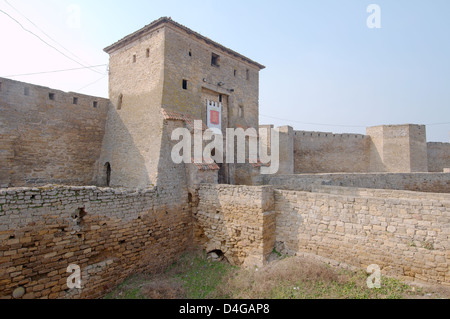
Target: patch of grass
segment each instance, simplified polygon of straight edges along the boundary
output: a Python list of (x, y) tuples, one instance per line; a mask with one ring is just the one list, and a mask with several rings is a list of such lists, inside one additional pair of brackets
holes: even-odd
[(141, 275), (136, 275), (128, 278), (117, 287), (116, 289), (105, 296), (104, 299), (146, 299), (144, 294), (141, 291), (141, 283), (146, 279)]
[(195, 251), (186, 253), (176, 262), (171, 265), (164, 273), (153, 275), (149, 275), (141, 274), (132, 276), (127, 279), (106, 296), (105, 299), (179, 299), (183, 298), (192, 299), (200, 299), (217, 298), (216, 292), (218, 287), (227, 275), (234, 267), (225, 262), (220, 262), (209, 260), (204, 252)]
[(420, 244), (422, 244), (422, 247), (428, 250), (433, 250), (434, 248), (434, 246), (432, 242), (430, 241), (424, 241)]
[[(257, 299), (389, 299), (412, 298), (426, 298), (432, 295), (424, 293), (421, 288), (412, 288), (399, 280), (381, 276), (381, 288), (368, 288), (367, 281), (369, 274), (362, 271), (353, 271), (341, 269), (311, 259), (300, 257), (287, 257), (272, 262), (264, 267), (247, 269), (233, 266), (224, 261), (215, 261), (208, 259), (205, 253), (196, 251), (186, 253), (163, 273), (155, 275), (148, 275), (142, 274), (129, 277), (112, 292), (104, 298), (111, 299)], [(435, 298), (441, 295), (433, 293)], [(448, 297), (448, 293), (443, 294)]]
[(222, 288), (227, 295), (234, 299), (251, 299), (255, 298), (262, 299), (397, 299), (406, 297), (412, 290), (409, 286), (396, 279), (382, 277), (381, 288), (368, 289), (366, 281), (369, 275), (361, 271), (356, 272), (334, 269), (328, 265), (297, 257), (290, 257), (274, 263), (256, 271), (239, 269), (228, 281)]
[(275, 249), (277, 248), (273, 248), (272, 254), (273, 252), (276, 256), (281, 257), (282, 257), (282, 254)]
[(178, 280), (182, 283), (186, 298), (191, 299), (202, 299), (213, 298), (217, 288), (222, 282), (225, 277), (233, 268), (231, 265), (225, 262), (221, 262), (213, 261), (207, 258), (206, 254), (198, 252), (195, 254), (186, 254), (182, 256), (182, 258), (168, 269), (167, 273), (173, 273)]

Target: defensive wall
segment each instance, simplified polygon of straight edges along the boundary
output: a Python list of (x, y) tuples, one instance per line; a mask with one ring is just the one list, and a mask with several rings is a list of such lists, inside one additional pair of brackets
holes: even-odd
[(307, 191), (279, 189), (275, 186), (264, 186), (256, 187), (203, 184), (200, 188), (198, 209), (195, 214), (195, 238), (206, 250), (221, 250), (227, 259), (237, 264), (259, 265), (264, 264), (267, 256), (271, 251), (275, 242), (282, 243), (290, 255), (308, 253), (355, 267), (365, 269), (368, 265), (375, 264), (379, 265), (383, 274), (409, 280), (418, 280), (441, 284), (450, 285), (450, 257), (448, 253), (450, 228), (450, 194), (426, 193), (398, 190), (382, 190), (318, 185)]
[(369, 136), (358, 134), (337, 134), (322, 132), (294, 131), (293, 137), (294, 153), (294, 171), (291, 173), (299, 173), (303, 172), (308, 173), (337, 172), (368, 172), (369, 154), (368, 152), (370, 140)]
[[(366, 128), (366, 135), (349, 133), (339, 134), (328, 132), (297, 131), (289, 126), (280, 127), (280, 167), (279, 174), (348, 173), (403, 173), (426, 172), (442, 172), (450, 166), (450, 143), (426, 142), (426, 126), (406, 124), (407, 125), (385, 125)], [(273, 125), (262, 125), (259, 127), (271, 128)]]
[(310, 253), (364, 269), (371, 264), (377, 264), (381, 269), (382, 274), (410, 280), (417, 280), (450, 285), (450, 257), (448, 253), (450, 225), (450, 194), (426, 194), (392, 190), (390, 191), (343, 189), (329, 186), (328, 189), (318, 189), (314, 192), (275, 190), (276, 230), (276, 242), (282, 242), (290, 254)]
[[(65, 186), (1, 189), (0, 194), (0, 297), (11, 298), (14, 290), (20, 287), (25, 289), (25, 298), (96, 298), (102, 296), (129, 275), (138, 272), (159, 272), (176, 260), (183, 252), (194, 246), (199, 246), (208, 251), (220, 251), (233, 265), (263, 266), (276, 243), (282, 243), (289, 255), (311, 254), (362, 269), (371, 264), (379, 265), (383, 274), (400, 278), (449, 285), (450, 279), (448, 247), (450, 230), (450, 194), (339, 187), (319, 184), (309, 191), (279, 189), (275, 186), (240, 186), (209, 184), (201, 184), (195, 196), (180, 197), (173, 193), (160, 191), (156, 188), (139, 190)], [(72, 263), (81, 267), (82, 289), (68, 289), (67, 280), (71, 273), (66, 270)]]
[(95, 167), (100, 155), (104, 132), (109, 100), (70, 92), (68, 93), (53, 89), (12, 80), (0, 78), (0, 187), (4, 187), (47, 184), (90, 185), (94, 184)]
[(266, 185), (272, 185), (281, 189), (311, 191), (315, 185), (327, 185), (348, 187), (381, 189), (405, 190), (421, 192), (444, 193), (450, 193), (450, 173), (330, 173), (324, 174), (303, 174), (281, 175), (265, 175), (261, 177), (260, 183)]
[[(131, 274), (143, 272), (156, 272), (161, 271), (171, 264), (192, 245), (192, 218), (191, 211), (186, 199), (181, 199), (179, 192), (173, 193), (155, 188), (138, 190), (87, 187), (50, 186), (35, 188), (12, 188), (0, 190), (0, 298), (11, 298), (14, 290), (20, 287), (26, 289), (23, 298), (99, 298)], [(67, 267), (72, 264), (80, 266), (82, 289), (68, 289), (67, 280), (72, 273), (67, 271)]]
[(441, 172), (446, 169), (450, 169), (450, 143), (427, 142), (428, 164), (428, 172)]

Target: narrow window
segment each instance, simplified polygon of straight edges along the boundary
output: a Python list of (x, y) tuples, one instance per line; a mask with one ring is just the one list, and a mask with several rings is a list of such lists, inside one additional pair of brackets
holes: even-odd
[(108, 188), (110, 186), (111, 174), (111, 166), (109, 162), (105, 163), (104, 168), (105, 180), (105, 184)]
[(250, 78), (250, 73), (248, 68), (246, 71), (246, 80), (249, 80)]
[(219, 98), (219, 102), (222, 102), (222, 95), (220, 93)]
[(98, 107), (98, 102), (96, 101), (93, 102), (93, 107), (96, 108)]
[(188, 82), (187, 80), (183, 80), (182, 84), (182, 88), (185, 90), (187, 90)]
[(73, 104), (76, 105), (78, 104), (78, 97), (73, 97)]
[(241, 105), (239, 105), (238, 114), (239, 117), (243, 118), (244, 116), (244, 107)]
[(24, 94), (25, 96), (29, 96), (29, 87), (25, 87), (24, 90)]
[(50, 100), (54, 100), (55, 98), (55, 94), (53, 93), (49, 93), (49, 98)]
[(136, 63), (137, 58), (136, 55), (133, 55), (133, 63)]
[(234, 69), (234, 77), (238, 76), (237, 75), (237, 71), (238, 70)]
[(146, 50), (146, 57), (149, 58), (150, 56), (150, 50), (148, 47)]
[(213, 66), (219, 67), (219, 64), (220, 56), (216, 54), (212, 53), (211, 64)]
[(192, 57), (192, 53), (190, 49), (188, 55), (189, 53), (189, 57)]
[(121, 110), (122, 106), (123, 98), (123, 94), (120, 94), (118, 98), (118, 102), (117, 107), (118, 110)]

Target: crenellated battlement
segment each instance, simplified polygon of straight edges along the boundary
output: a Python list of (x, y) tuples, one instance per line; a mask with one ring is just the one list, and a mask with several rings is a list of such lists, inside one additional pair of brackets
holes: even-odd
[(46, 87), (4, 78), (0, 78), (0, 95), (2, 104), (29, 106), (35, 106), (35, 107), (47, 105), (84, 108), (92, 108), (97, 110), (106, 109), (109, 103), (109, 99), (72, 92), (66, 92)]
[(49, 183), (56, 183), (74, 185), (93, 184), (95, 164), (99, 157), (102, 144), (109, 103), (108, 99), (70, 92), (65, 92), (46, 87), (3, 78), (0, 78), (0, 161), (0, 187), (32, 185), (39, 185)]
[(368, 137), (367, 135), (350, 133), (344, 133), (338, 134), (330, 132), (305, 131), (294, 131), (294, 135), (296, 136), (303, 137), (326, 138), (335, 139), (350, 139), (354, 138), (359, 139), (363, 139)]

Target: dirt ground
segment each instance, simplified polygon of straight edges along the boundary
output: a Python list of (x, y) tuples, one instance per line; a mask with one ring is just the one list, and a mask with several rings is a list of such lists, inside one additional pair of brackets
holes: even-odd
[(416, 282), (406, 282), (382, 276), (381, 281), (382, 285), (381, 289), (368, 289), (366, 280), (368, 275), (362, 271), (352, 271), (329, 265), (313, 258), (303, 257), (287, 257), (274, 254), (271, 258), (271, 262), (262, 268), (245, 269), (229, 265), (225, 260), (219, 261), (214, 261), (210, 259), (203, 253), (196, 251), (186, 255), (164, 273), (153, 275), (139, 274), (129, 278), (106, 297), (110, 299), (221, 299), (225, 298), (238, 299), (450, 299), (450, 287)]

